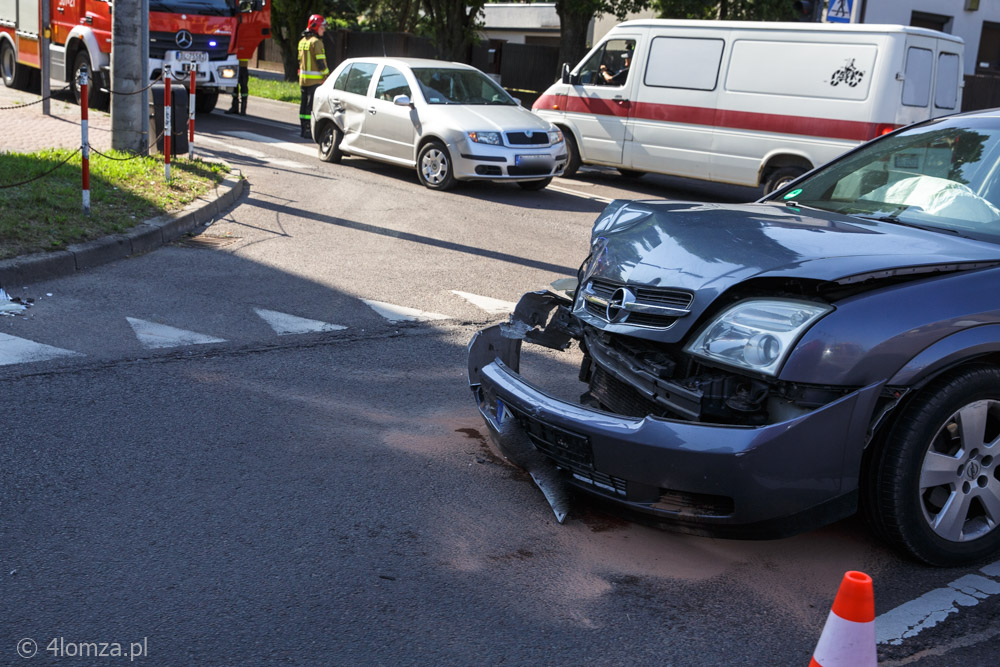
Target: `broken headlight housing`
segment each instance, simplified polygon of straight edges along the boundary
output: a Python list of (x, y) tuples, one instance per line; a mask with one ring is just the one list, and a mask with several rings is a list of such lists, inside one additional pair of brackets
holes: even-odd
[(780, 299), (753, 299), (738, 303), (725, 310), (699, 332), (685, 349), (691, 354), (711, 361), (770, 375), (776, 375), (799, 337), (816, 321), (831, 311), (832, 307), (820, 303)]

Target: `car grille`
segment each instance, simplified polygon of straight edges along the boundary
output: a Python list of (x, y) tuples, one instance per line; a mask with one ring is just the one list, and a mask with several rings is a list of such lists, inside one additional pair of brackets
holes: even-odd
[[(225, 60), (228, 56), (231, 36), (227, 35), (215, 35), (193, 34), (193, 45), (188, 49), (182, 49), (188, 51), (198, 51), (209, 52), (209, 60)], [(150, 32), (149, 57), (156, 59), (164, 59), (168, 50), (182, 50), (176, 43), (176, 32)], [(215, 46), (209, 46), (214, 40)]]
[[(687, 310), (693, 301), (693, 295), (689, 292), (673, 288), (646, 287), (630, 286), (638, 302), (645, 305), (660, 306)], [(668, 328), (676, 321), (678, 317), (659, 314), (631, 312), (625, 322), (632, 325), (656, 328)], [(592, 294), (606, 301), (611, 300), (615, 292), (622, 286), (607, 280), (593, 279), (587, 287)], [(607, 321), (607, 308), (599, 303), (585, 301), (585, 309), (590, 313)]]
[(644, 397), (632, 387), (611, 375), (599, 366), (595, 366), (590, 385), (590, 394), (596, 399), (608, 410), (616, 414), (630, 417), (643, 418), (650, 415), (661, 416), (664, 410), (654, 402)]
[(506, 132), (507, 144), (511, 146), (528, 145), (549, 145), (548, 133), (544, 131), (533, 131), (529, 137), (527, 132)]
[(522, 413), (511, 410), (520, 425), (540, 452), (554, 461), (556, 465), (572, 475), (575, 479), (621, 496), (627, 496), (627, 484), (626, 480), (594, 470), (592, 450), (589, 441), (585, 436), (562, 429), (528, 417)]

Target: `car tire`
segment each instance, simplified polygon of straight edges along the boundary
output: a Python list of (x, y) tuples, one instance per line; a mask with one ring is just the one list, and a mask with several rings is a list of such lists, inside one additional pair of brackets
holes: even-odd
[(453, 187), (456, 181), (454, 177), (451, 159), (446, 147), (439, 141), (430, 141), (421, 148), (417, 160), (417, 171), (420, 182), (429, 189), (438, 190), (447, 190)]
[(568, 158), (564, 169), (561, 176), (567, 178), (575, 176), (581, 165), (581, 160), (580, 155), (576, 141), (571, 133), (567, 130), (563, 130), (565, 144)]
[(0, 74), (6, 87), (17, 89), (24, 89), (28, 87), (30, 80), (30, 72), (29, 68), (17, 62), (17, 55), (12, 45), (5, 40), (0, 42)]
[(199, 93), (196, 87), (195, 96), (195, 109), (197, 114), (209, 114), (216, 108), (219, 97), (219, 92), (203, 93)]
[(87, 107), (105, 111), (109, 110), (110, 96), (107, 92), (101, 91), (95, 74), (90, 64), (89, 54), (85, 49), (81, 49), (75, 57), (70, 84), (72, 93), (77, 103), (81, 105), (81, 91), (78, 84), (80, 71), (86, 64), (88, 71), (88, 98)]
[(645, 172), (634, 170), (622, 168), (617, 169), (621, 176), (632, 179), (636, 179), (642, 177)]
[(807, 171), (800, 167), (782, 167), (773, 171), (766, 180), (764, 186), (764, 193), (768, 194), (784, 187), (792, 181), (796, 179)]
[(538, 191), (544, 189), (551, 183), (552, 179), (551, 177), (539, 180), (525, 181), (518, 182), (518, 186), (527, 191)]
[(927, 564), (944, 567), (967, 565), (996, 555), (1000, 548), (1000, 368), (981, 365), (965, 368), (932, 382), (906, 406), (877, 454), (869, 458), (866, 510), (877, 531), (899, 550)]
[(342, 131), (332, 122), (327, 121), (321, 127), (319, 132), (318, 151), (319, 157), (322, 161), (335, 164), (340, 163), (343, 155), (340, 149), (340, 145), (343, 137)]

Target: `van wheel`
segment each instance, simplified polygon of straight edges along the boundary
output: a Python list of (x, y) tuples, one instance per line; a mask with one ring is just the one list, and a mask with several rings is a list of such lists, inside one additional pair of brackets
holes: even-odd
[(422, 184), (430, 189), (439, 190), (446, 190), (452, 188), (455, 184), (455, 180), (449, 154), (446, 147), (438, 141), (430, 141), (421, 148), (417, 160), (417, 174)]
[(800, 167), (782, 167), (773, 171), (767, 179), (764, 185), (765, 194), (768, 194), (784, 187), (807, 171)]
[(568, 178), (575, 176), (581, 165), (581, 159), (577, 144), (572, 134), (567, 130), (563, 130), (564, 137), (568, 158), (562, 176)]
[(17, 62), (16, 53), (10, 43), (6, 41), (0, 41), (0, 71), (5, 86), (16, 89), (23, 89), (28, 87), (30, 76), (29, 68)]
[(75, 100), (79, 105), (81, 101), (81, 93), (78, 83), (81, 70), (86, 66), (88, 70), (88, 107), (105, 111), (109, 110), (110, 96), (107, 92), (101, 91), (96, 75), (90, 64), (89, 54), (86, 50), (82, 49), (77, 53), (74, 63), (70, 85)]
[(1000, 548), (1000, 368), (982, 365), (963, 369), (930, 383), (904, 410), (879, 452), (871, 458), (867, 471), (871, 481), (866, 510), (874, 520), (877, 531), (897, 548), (928, 564), (947, 567), (974, 563), (996, 555)]
[(551, 177), (539, 180), (525, 181), (518, 182), (518, 186), (522, 189), (528, 191), (538, 191), (544, 189), (551, 183), (552, 179)]
[(622, 168), (617, 169), (621, 176), (632, 179), (636, 179), (642, 177), (645, 172), (634, 170)]
[(320, 159), (325, 162), (332, 163), (340, 163), (343, 156), (340, 145), (344, 134), (339, 130), (333, 122), (325, 122), (319, 133), (318, 151)]

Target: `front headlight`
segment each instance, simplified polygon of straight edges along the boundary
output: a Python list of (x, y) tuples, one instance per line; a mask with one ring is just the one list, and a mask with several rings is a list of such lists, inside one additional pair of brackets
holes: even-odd
[(797, 340), (813, 323), (833, 309), (829, 306), (817, 303), (780, 299), (753, 299), (736, 304), (725, 311), (700, 331), (686, 348), (690, 354), (710, 360), (775, 376)]
[(548, 138), (550, 144), (555, 144), (560, 143), (564, 140), (563, 135), (561, 131), (557, 129), (558, 130), (548, 131)]
[(502, 145), (501, 137), (499, 132), (468, 132), (468, 136), (473, 142), (499, 146)]
[(226, 79), (236, 78), (237, 74), (236, 68), (228, 67), (224, 67), (219, 70), (221, 78)]

